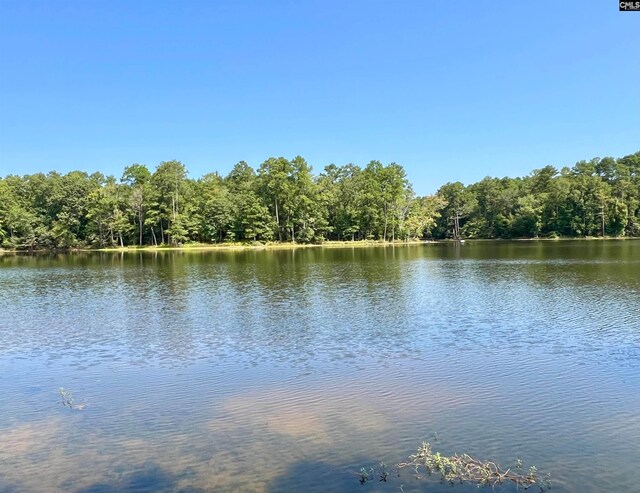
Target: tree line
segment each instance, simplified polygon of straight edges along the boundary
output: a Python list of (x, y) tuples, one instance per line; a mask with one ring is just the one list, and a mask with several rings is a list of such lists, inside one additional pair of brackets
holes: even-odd
[(191, 242), (213, 243), (277, 241), (281, 242), (316, 243), (328, 240), (354, 241), (364, 239), (391, 241), (431, 238), (435, 239), (610, 236), (640, 236), (640, 151), (621, 158), (594, 158), (559, 170), (552, 166), (540, 168), (521, 178), (486, 178), (467, 186), (459, 182), (444, 184), (434, 195), (416, 196), (402, 166), (372, 161), (363, 167), (351, 164), (326, 166), (320, 174), (314, 175), (311, 167), (302, 157), (266, 159), (256, 170), (243, 161), (237, 163), (226, 177), (215, 172), (190, 180), (185, 165), (178, 161), (161, 162), (153, 172), (140, 163), (127, 166), (119, 179), (99, 173), (73, 171), (65, 175), (55, 172), (0, 178), (0, 246), (19, 249), (130, 246), (135, 245), (179, 245)]

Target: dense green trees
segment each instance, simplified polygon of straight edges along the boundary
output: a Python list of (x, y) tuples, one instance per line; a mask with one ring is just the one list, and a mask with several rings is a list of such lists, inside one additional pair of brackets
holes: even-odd
[(617, 159), (609, 157), (577, 162), (572, 168), (543, 167), (522, 178), (486, 178), (467, 187), (460, 182), (444, 184), (434, 196), (416, 197), (401, 165), (372, 161), (362, 168), (352, 164), (341, 166), (330, 164), (316, 177), (304, 158), (269, 158), (255, 170), (244, 162), (239, 162), (226, 177), (213, 172), (198, 179), (188, 179), (186, 167), (179, 161), (161, 162), (152, 173), (145, 165), (136, 164), (126, 167), (120, 179), (76, 171), (63, 175), (55, 172), (22, 176), (11, 175), (0, 179), (0, 245), (6, 248), (70, 248), (82, 246), (175, 245), (191, 242), (273, 241), (308, 243), (326, 240), (404, 240), (418, 238), (500, 238), (552, 236), (640, 236), (640, 152)]

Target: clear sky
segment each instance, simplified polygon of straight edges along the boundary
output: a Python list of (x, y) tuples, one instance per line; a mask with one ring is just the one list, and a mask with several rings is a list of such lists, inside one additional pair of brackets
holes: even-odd
[(244, 160), (256, 168), (269, 156), (304, 156), (318, 174), (328, 163), (364, 165), (372, 159), (403, 164), (418, 194), (432, 193), (447, 181), (474, 182), (486, 176), (522, 176), (545, 165), (572, 166), (577, 160), (609, 155), (619, 157), (640, 150), (640, 12), (618, 12), (618, 0), (455, 0), (306, 0), (54, 1), (0, 0), (0, 176), (77, 169), (120, 176), (124, 167), (137, 161), (153, 169), (162, 160), (181, 159), (194, 179), (214, 170), (226, 174), (237, 161)]

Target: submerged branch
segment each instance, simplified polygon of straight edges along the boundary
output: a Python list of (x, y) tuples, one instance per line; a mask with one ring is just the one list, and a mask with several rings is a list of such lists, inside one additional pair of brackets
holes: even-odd
[(64, 407), (68, 407), (70, 409), (82, 411), (87, 405), (84, 403), (77, 404), (75, 400), (71, 391), (67, 390), (60, 386), (59, 393), (61, 399), (61, 403)]
[(447, 456), (432, 452), (428, 443), (424, 443), (417, 453), (411, 457), (409, 462), (398, 464), (398, 469), (409, 467), (424, 467), (427, 474), (440, 474), (442, 480), (450, 483), (461, 482), (475, 483), (481, 485), (495, 485), (510, 481), (520, 486), (528, 486), (537, 483), (536, 476), (517, 474), (508, 469), (501, 471), (498, 465), (491, 461), (482, 461), (472, 457), (467, 454)]
[[(408, 461), (397, 464), (396, 468), (399, 474), (402, 469), (411, 468), (415, 473), (418, 480), (424, 474), (429, 476), (438, 475), (441, 481), (452, 484), (459, 483), (466, 483), (494, 487), (499, 484), (508, 483), (515, 484), (519, 491), (525, 490), (537, 484), (542, 492), (550, 488), (549, 476), (543, 478), (539, 478), (536, 466), (531, 466), (525, 474), (510, 468), (502, 470), (496, 462), (479, 460), (467, 454), (456, 454), (449, 456), (442, 455), (438, 452), (434, 452), (428, 442), (423, 442), (417, 452), (409, 457)], [(520, 469), (522, 464), (519, 459), (515, 469)]]

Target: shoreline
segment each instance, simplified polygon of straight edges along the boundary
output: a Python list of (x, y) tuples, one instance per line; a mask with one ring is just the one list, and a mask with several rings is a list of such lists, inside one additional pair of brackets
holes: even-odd
[[(286, 250), (316, 248), (357, 248), (411, 246), (445, 244), (454, 244), (459, 242), (458, 240), (448, 239), (436, 240), (386, 241), (368, 240), (346, 241), (329, 241), (315, 244), (281, 243), (276, 242), (260, 244), (243, 244), (239, 243), (227, 244), (188, 244), (180, 246), (133, 246), (96, 248), (86, 247), (66, 249), (36, 249), (32, 250), (14, 249), (0, 249), (0, 255), (7, 254), (36, 254), (59, 253), (89, 253), (93, 252), (122, 253), (149, 252), (161, 252), (165, 251), (178, 252), (228, 251), (265, 250)], [(489, 238), (462, 239), (462, 243), (467, 244), (482, 242), (493, 242), (497, 243), (512, 242), (540, 242), (593, 241), (609, 241), (616, 240), (623, 241), (640, 239), (640, 237), (564, 237), (560, 238), (515, 238), (511, 239)]]

